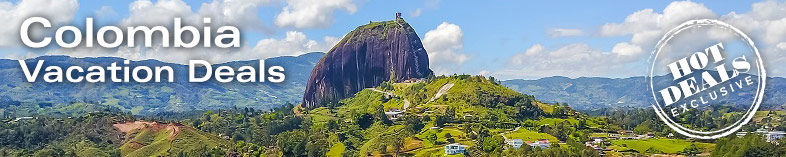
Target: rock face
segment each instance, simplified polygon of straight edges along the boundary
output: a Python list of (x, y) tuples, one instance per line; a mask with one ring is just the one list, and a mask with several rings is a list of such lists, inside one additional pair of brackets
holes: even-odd
[(344, 98), (348, 97), (365, 88), (374, 87), (390, 79), (391, 74), (395, 74), (395, 81), (401, 81), (413, 78), (423, 78), (433, 73), (428, 67), (428, 55), (414, 29), (402, 19), (397, 19), (392, 21), (376, 22), (360, 26), (348, 34), (321, 59), (314, 68), (307, 83), (303, 100), (303, 107), (312, 108), (326, 105), (330, 103), (335, 103)]

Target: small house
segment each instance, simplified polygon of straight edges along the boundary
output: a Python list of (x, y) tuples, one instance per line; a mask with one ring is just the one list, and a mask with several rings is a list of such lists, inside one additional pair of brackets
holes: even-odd
[(527, 142), (527, 144), (533, 148), (538, 148), (536, 147), (543, 148), (548, 148), (550, 146), (550, 142), (546, 139), (542, 139), (535, 141), (531, 142)]
[(777, 139), (778, 140), (782, 138), (783, 138), (786, 133), (786, 132), (782, 131), (770, 131), (772, 132), (767, 132), (766, 137), (767, 142), (777, 143)]
[(451, 143), (453, 144), (449, 144), (444, 147), (445, 155), (451, 155), (464, 154), (466, 150), (467, 145), (463, 145), (456, 143)]
[(399, 119), (399, 118), (403, 117), (403, 112), (396, 109), (396, 110), (385, 112), (385, 114), (387, 117), (389, 119), (394, 121)]
[(615, 133), (609, 133), (608, 136), (609, 139), (617, 139), (621, 136), (619, 134)]
[(513, 140), (508, 140), (507, 139), (506, 144), (511, 146), (515, 149), (519, 149), (524, 143), (522, 139), (511, 139)]
[[(766, 129), (762, 129), (757, 129), (754, 133), (763, 135), (767, 142), (776, 143), (777, 145), (778, 140), (786, 136), (786, 132), (782, 131), (769, 131)], [(744, 136), (748, 134), (750, 132), (739, 132), (735, 134), (738, 136)]]

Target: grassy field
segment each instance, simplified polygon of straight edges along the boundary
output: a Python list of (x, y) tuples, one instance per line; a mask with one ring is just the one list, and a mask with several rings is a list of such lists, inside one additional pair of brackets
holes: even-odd
[[(416, 145), (420, 148), (408, 147), (404, 148), (408, 151), (410, 151), (416, 156), (444, 156), (443, 146), (452, 143), (447, 140), (445, 135), (449, 133), (454, 140), (453, 144), (454, 143), (459, 143), (463, 145), (471, 146), (475, 143), (468, 138), (467, 138), (465, 133), (458, 128), (450, 126), (448, 127), (444, 127), (441, 129), (430, 129), (427, 127), (420, 133), (416, 135), (419, 140), (411, 139), (407, 139), (407, 145)], [(427, 136), (434, 133), (437, 137), (437, 141), (431, 141)]]
[(588, 118), (587, 121), (586, 120), (588, 126), (592, 128), (599, 128), (606, 125), (610, 125), (606, 123), (606, 118), (604, 117), (595, 117), (593, 118)]
[(531, 123), (535, 126), (540, 126), (546, 124), (553, 126), (563, 121), (567, 121), (573, 125), (575, 125), (579, 122), (575, 119), (569, 119), (551, 118), (542, 118), (544, 119), (536, 120), (527, 120), (526, 124), (527, 123)]
[(312, 122), (316, 124), (329, 122), (329, 120), (334, 118), (333, 115), (329, 109), (324, 107), (320, 107), (309, 111), (309, 115), (312, 119)]
[(546, 113), (550, 114), (554, 113), (554, 107), (548, 104), (544, 103), (535, 103), (535, 105), (536, 105), (540, 108)]
[(603, 138), (608, 137), (608, 133), (593, 133), (589, 136), (592, 137), (605, 137)]
[(346, 149), (344, 144), (340, 142), (334, 144), (327, 153), (326, 156), (329, 157), (342, 157), (345, 150)]
[[(767, 116), (771, 111), (757, 111), (754, 115), (753, 121), (757, 122), (761, 122), (761, 120)], [(786, 115), (786, 111), (772, 111), (773, 112), (777, 115)]]
[[(644, 152), (651, 147), (664, 153), (671, 154), (675, 154), (689, 146), (693, 143), (692, 141), (679, 139), (662, 139), (651, 139), (629, 140), (611, 140), (612, 145), (611, 148), (618, 150), (633, 149), (640, 152)], [(694, 142), (698, 146), (706, 151), (714, 148), (714, 144)]]
[(545, 133), (541, 133), (533, 131), (528, 130), (523, 128), (519, 128), (521, 129), (504, 134), (505, 137), (509, 139), (521, 139), (524, 141), (535, 141), (541, 139), (547, 139), (552, 142), (558, 141), (557, 138), (551, 135)]
[(169, 153), (184, 152), (193, 152), (203, 147), (207, 148), (224, 147), (231, 145), (228, 141), (222, 139), (216, 136), (201, 132), (189, 127), (178, 127), (178, 132), (173, 138), (173, 134), (172, 130), (163, 128), (157, 129), (149, 128), (145, 128), (136, 133), (131, 140), (120, 147), (121, 153), (124, 156), (128, 156), (132, 157), (137, 156), (164, 156), (177, 155)]
[[(450, 134), (453, 139), (458, 141), (465, 137), (464, 133), (458, 129), (453, 127), (445, 127), (440, 130), (438, 129), (430, 129), (420, 133), (420, 134), (416, 135), (417, 138), (423, 141), (423, 145), (427, 148), (432, 147), (436, 144), (443, 143), (449, 143), (446, 137), (445, 136), (446, 134)], [(427, 136), (431, 134), (436, 134), (437, 138), (437, 141), (431, 141)]]
[(441, 147), (436, 147), (434, 148), (422, 149), (416, 153), (415, 154), (414, 156), (417, 157), (424, 157), (439, 156), (443, 156), (444, 154), (444, 149)]
[(368, 113), (373, 113), (376, 111), (376, 107), (384, 103), (382, 102), (383, 98), (383, 94), (378, 92), (373, 91), (368, 89), (365, 89), (357, 93), (356, 93), (354, 97), (348, 98), (340, 101), (345, 104), (339, 107), (339, 114), (345, 112)]
[(166, 150), (170, 148), (171, 144), (168, 137), (171, 131), (165, 130), (158, 131), (151, 129), (144, 129), (138, 133), (131, 141), (121, 146), (121, 154), (128, 156), (148, 156), (167, 155)]

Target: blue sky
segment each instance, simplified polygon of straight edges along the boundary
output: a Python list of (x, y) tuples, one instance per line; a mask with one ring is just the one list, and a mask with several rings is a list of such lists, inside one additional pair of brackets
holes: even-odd
[[(573, 77), (599, 76), (606, 77), (626, 77), (643, 75), (644, 67), (640, 67), (646, 60), (648, 52), (652, 50), (652, 46), (646, 42), (639, 42), (633, 37), (639, 32), (651, 31), (657, 33), (670, 26), (665, 24), (661, 28), (627, 29), (634, 32), (614, 33), (604, 29), (604, 25), (615, 24), (624, 25), (627, 17), (642, 10), (651, 9), (653, 13), (668, 17), (664, 12), (670, 5), (677, 9), (671, 13), (686, 15), (687, 19), (704, 17), (724, 19), (734, 24), (733, 20), (746, 18), (733, 16), (723, 17), (733, 12), (737, 15), (749, 13), (753, 16), (752, 4), (764, 2), (748, 1), (696, 1), (677, 4), (669, 1), (470, 1), (450, 1), (428, 0), (424, 1), (326, 0), (336, 3), (320, 11), (333, 20), (305, 26), (297, 26), (277, 23), (277, 17), (285, 8), (298, 9), (296, 2), (302, 1), (301, 6), (312, 7), (311, 2), (300, 0), (279, 1), (271, 0), (258, 2), (253, 14), (239, 14), (246, 16), (255, 15), (264, 27), (264, 31), (243, 29), (245, 45), (251, 53), (267, 53), (267, 48), (293, 52), (276, 52), (255, 56), (263, 58), (284, 55), (296, 55), (305, 51), (328, 50), (336, 40), (356, 27), (371, 21), (391, 20), (395, 12), (402, 12), (405, 18), (415, 29), (424, 41), (428, 32), (442, 28), (457, 28), (452, 31), (434, 31), (432, 40), (423, 44), (430, 51), (445, 53), (429, 54), (433, 61), (432, 68), (441, 74), (462, 73), (491, 75), (506, 79), (524, 78), (530, 79), (557, 75)], [(81, 0), (71, 22), (78, 25), (87, 17), (94, 17), (105, 24), (118, 24), (133, 16), (129, 8), (136, 0)], [(32, 50), (0, 46), (0, 52), (4, 58), (27, 58), (39, 55), (62, 54), (77, 56), (129, 56), (115, 54), (116, 50), (93, 54), (81, 52), (70, 53), (65, 50)], [(578, 69), (574, 66), (563, 66), (567, 64), (584, 64), (581, 59), (556, 61), (566, 56), (555, 55), (562, 50), (585, 51), (613, 55), (618, 54), (605, 64), (618, 64), (616, 65), (586, 64), (592, 69)], [(759, 21), (773, 23), (753, 26), (741, 26), (751, 32), (750, 36), (768, 41), (762, 45), (772, 53), (784, 51), (777, 46), (784, 38), (766, 38), (767, 28), (781, 26), (774, 21), (783, 20), (786, 14), (775, 18), (750, 18)], [(178, 63), (177, 55), (156, 56), (144, 54), (126, 58), (137, 59), (151, 58)], [(203, 4), (215, 1), (186, 1), (192, 12), (199, 13)], [(298, 39), (304, 36), (303, 43), (312, 41), (316, 44), (307, 48), (299, 47), (300, 42), (286, 43), (287, 39)], [(524, 52), (541, 52), (539, 60), (552, 60), (546, 63), (528, 59)], [(460, 32), (461, 41), (440, 41), (453, 36), (447, 34)], [(711, 13), (691, 13), (696, 7), (708, 9)], [(559, 35), (551, 34), (557, 29), (571, 30), (567, 34)], [(437, 44), (460, 45), (446, 50), (439, 49), (447, 46), (432, 46)], [(636, 51), (623, 51), (624, 45), (635, 45)], [(226, 57), (223, 61), (253, 59), (240, 57)], [(530, 64), (554, 64), (554, 67), (539, 67)], [(257, 45), (261, 40), (268, 40), (264, 48)], [(449, 60), (457, 56), (465, 56), (463, 60)], [(18, 5), (21, 1), (10, 1), (12, 5)], [(584, 57), (589, 63), (596, 59)], [(770, 14), (778, 14), (784, 12), (764, 12)], [(778, 5), (786, 5), (782, 2), (772, 2)], [(668, 23), (668, 19), (655, 22)], [(613, 49), (620, 44), (620, 50)], [(571, 72), (577, 69), (584, 72)], [(153, 5), (159, 1), (152, 0)], [(201, 55), (193, 58), (209, 56)], [(623, 55), (632, 53), (636, 55)]]

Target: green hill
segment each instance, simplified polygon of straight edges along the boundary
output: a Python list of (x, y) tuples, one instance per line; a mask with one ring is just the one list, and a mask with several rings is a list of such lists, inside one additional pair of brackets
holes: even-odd
[[(426, 156), (443, 154), (442, 147), (451, 143), (459, 143), (477, 149), (501, 149), (505, 144), (487, 141), (502, 142), (504, 133), (517, 138), (526, 136), (528, 140), (545, 138), (555, 142), (560, 141), (549, 133), (530, 132), (524, 135), (523, 131), (540, 129), (533, 120), (537, 121), (544, 119), (544, 124), (551, 119), (570, 119), (570, 123), (565, 124), (572, 126), (585, 116), (564, 105), (547, 104), (537, 100), (532, 96), (519, 93), (501, 85), (494, 79), (481, 76), (459, 75), (431, 77), (421, 80), (412, 80), (402, 83), (385, 82), (375, 88), (364, 89), (352, 96), (342, 100), (337, 104), (329, 104), (325, 107), (310, 109), (299, 108), (300, 113), (316, 127), (331, 130), (330, 136), (340, 139), (330, 143), (329, 154), (360, 155), (401, 155)], [(559, 131), (563, 138), (578, 138)], [(526, 126), (517, 132), (510, 132), (519, 126)], [(473, 154), (483, 156), (483, 151), (474, 151), (482, 154)], [(527, 136), (530, 134), (539, 136)]]
[(180, 155), (180, 154), (192, 156), (199, 155), (202, 153), (207, 152), (214, 148), (226, 148), (230, 145), (229, 141), (220, 138), (194, 129), (190, 127), (177, 124), (163, 124), (152, 122), (145, 122), (139, 121), (120, 124), (115, 124), (115, 127), (126, 133), (126, 142), (120, 148), (122, 156), (163, 156)]
[[(587, 141), (581, 136), (591, 134), (590, 126), (597, 125), (565, 105), (542, 103), (531, 96), (518, 93), (502, 86), (495, 79), (479, 76), (453, 75), (434, 77), (397, 83), (385, 82), (375, 88), (368, 88), (336, 103), (313, 109), (298, 107), (292, 104), (270, 110), (257, 110), (253, 108), (240, 108), (192, 113), (168, 114), (163, 117), (134, 117), (127, 113), (110, 114), (118, 111), (103, 109), (104, 104), (77, 103), (70, 108), (61, 108), (65, 111), (79, 111), (83, 108), (101, 111), (91, 111), (84, 116), (69, 118), (32, 117), (18, 120), (8, 119), (6, 125), (0, 125), (0, 138), (9, 139), (0, 144), (0, 156), (230, 156), (234, 155), (259, 156), (439, 156), (444, 154), (443, 147), (454, 142), (467, 146), (467, 156), (491, 156), (503, 154), (524, 154), (528, 156), (596, 156), (595, 152), (576, 141)], [(505, 148), (505, 138), (517, 138), (529, 140), (546, 139), (554, 143), (566, 142), (557, 147), (519, 152)]]
[[(342, 100), (335, 110), (339, 113), (339, 117), (351, 117), (374, 113), (380, 105), (385, 112), (394, 109), (405, 110), (404, 106), (409, 102), (407, 113), (426, 115), (448, 114), (454, 118), (465, 118), (469, 121), (490, 120), (505, 123), (513, 123), (530, 118), (562, 114), (554, 112), (554, 106), (537, 101), (533, 96), (521, 94), (505, 87), (494, 81), (481, 76), (455, 75), (450, 77), (442, 76), (414, 83), (396, 83), (387, 87), (381, 86), (374, 89), (365, 89), (359, 92), (352, 97)], [(314, 109), (318, 111), (322, 109)]]

